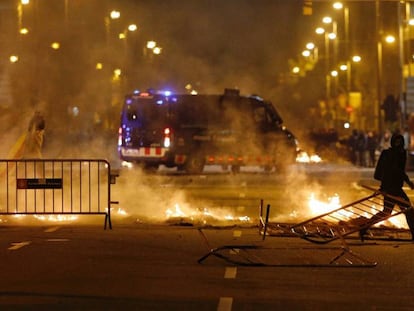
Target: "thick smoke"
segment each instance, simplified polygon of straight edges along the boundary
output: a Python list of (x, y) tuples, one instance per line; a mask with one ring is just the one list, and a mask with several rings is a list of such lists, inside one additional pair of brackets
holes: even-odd
[[(295, 17), (301, 13), (301, 1), (246, 0), (216, 1), (105, 1), (91, 0), (81, 5), (69, 0), (66, 10), (61, 4), (45, 5), (39, 0), (35, 11), (25, 7), (24, 22), (31, 26), (33, 36), (26, 41), (12, 39), (17, 25), (12, 22), (0, 30), (11, 38), (7, 50), (13, 46), (27, 52), (28, 58), (21, 57), (22, 62), (14, 65), (1, 63), (0, 74), (5, 73), (4, 66), (10, 67), (13, 105), (4, 110), (5, 122), (1, 123), (7, 133), (4, 139), (3, 157), (7, 157), (10, 149), (27, 127), (31, 113), (40, 107), (47, 118), (43, 153), (45, 158), (107, 158), (114, 168), (120, 168), (116, 150), (118, 124), (123, 97), (133, 89), (162, 88), (171, 87), (180, 93), (188, 83), (201, 93), (222, 93), (225, 88), (239, 88), (242, 94), (255, 94), (271, 99), (291, 130), (300, 138), (304, 136), (294, 110), (301, 107), (290, 107), (278, 89), (277, 80), (279, 73), (287, 71), (287, 59), (294, 53), (292, 37)], [(207, 203), (191, 201), (184, 190), (178, 191), (163, 186), (161, 180), (148, 179), (143, 171), (122, 169), (118, 184), (114, 186), (114, 199), (119, 199), (121, 208), (131, 215), (152, 219), (165, 219), (166, 210), (179, 206), (199, 211), (212, 208)], [(272, 202), (282, 215), (288, 215), (294, 210), (300, 210), (307, 199), (308, 193), (320, 187), (317, 182), (308, 180), (305, 173), (290, 169), (284, 182), (285, 193), (279, 202)], [(252, 123), (245, 122), (234, 113), (232, 119), (242, 134), (251, 132)], [(120, 42), (117, 37), (131, 21), (138, 24), (138, 33), (128, 33), (125, 41)], [(162, 55), (156, 56), (144, 49), (147, 40), (155, 40), (162, 48)], [(121, 10), (121, 20), (107, 22), (107, 13), (112, 9)], [(261, 152), (261, 147), (252, 141), (244, 148), (254, 154)], [(61, 41), (60, 50), (53, 51), (42, 42)], [(121, 77), (115, 77), (113, 71), (118, 68), (122, 69)], [(7, 13), (10, 20), (15, 20), (14, 9)], [(238, 183), (229, 174), (227, 183)], [(103, 68), (97, 69), (99, 62)]]

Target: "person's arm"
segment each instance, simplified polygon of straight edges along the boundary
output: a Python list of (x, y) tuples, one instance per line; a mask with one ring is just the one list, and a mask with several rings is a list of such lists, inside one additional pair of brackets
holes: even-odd
[(404, 181), (409, 185), (410, 189), (414, 189), (414, 184), (410, 179), (408, 175), (407, 175), (405, 171), (407, 156), (405, 152), (404, 151), (403, 160), (403, 167)]
[(414, 189), (414, 184), (409, 178), (407, 174), (405, 174), (405, 182), (409, 185), (410, 189)]

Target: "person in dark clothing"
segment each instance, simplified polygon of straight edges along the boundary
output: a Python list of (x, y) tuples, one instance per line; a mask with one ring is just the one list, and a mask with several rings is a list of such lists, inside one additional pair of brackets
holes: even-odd
[(352, 135), (349, 137), (348, 142), (348, 146), (350, 154), (350, 159), (353, 164), (357, 165), (358, 163), (358, 147), (357, 149), (359, 133), (358, 132), (355, 128), (352, 132)]
[[(411, 232), (412, 238), (414, 241), (414, 211), (407, 195), (402, 188), (405, 181), (412, 190), (414, 188), (414, 184), (409, 178), (405, 171), (407, 155), (404, 145), (404, 137), (399, 134), (394, 134), (391, 138), (391, 147), (382, 151), (376, 166), (374, 174), (374, 179), (381, 181), (380, 190), (385, 193), (397, 198), (395, 199), (387, 197), (387, 200), (384, 200), (384, 207), (382, 211), (377, 213), (370, 218), (369, 223), (375, 224), (378, 220), (391, 214), (395, 205), (398, 205), (404, 212), (408, 226)], [(361, 241), (366, 233), (367, 229), (362, 229), (360, 232)]]
[(356, 164), (360, 166), (366, 166), (365, 156), (366, 146), (366, 139), (365, 135), (363, 131), (360, 131), (358, 134), (356, 144), (356, 149), (357, 159)]
[(377, 149), (378, 145), (377, 138), (374, 132), (373, 131), (369, 131), (367, 135), (367, 151), (368, 155), (367, 160), (367, 166), (370, 167), (374, 167), (375, 165), (375, 152)]

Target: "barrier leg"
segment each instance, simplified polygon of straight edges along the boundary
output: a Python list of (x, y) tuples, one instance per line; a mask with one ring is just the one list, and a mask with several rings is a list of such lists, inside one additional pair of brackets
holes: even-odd
[(263, 234), (263, 240), (265, 240), (268, 224), (270, 211), (270, 204), (268, 204), (266, 210), (266, 216), (264, 225)]

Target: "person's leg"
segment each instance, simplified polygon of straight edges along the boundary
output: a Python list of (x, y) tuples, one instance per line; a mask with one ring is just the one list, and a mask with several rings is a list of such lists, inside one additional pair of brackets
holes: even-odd
[[(410, 205), (402, 205), (401, 208), (405, 208), (408, 209), (404, 212), (406, 219), (406, 221), (410, 230), (413, 241), (414, 239), (414, 210), (411, 206), (411, 202)], [(410, 201), (408, 197), (404, 191), (401, 195), (402, 199), (403, 199), (408, 202), (410, 202)]]

